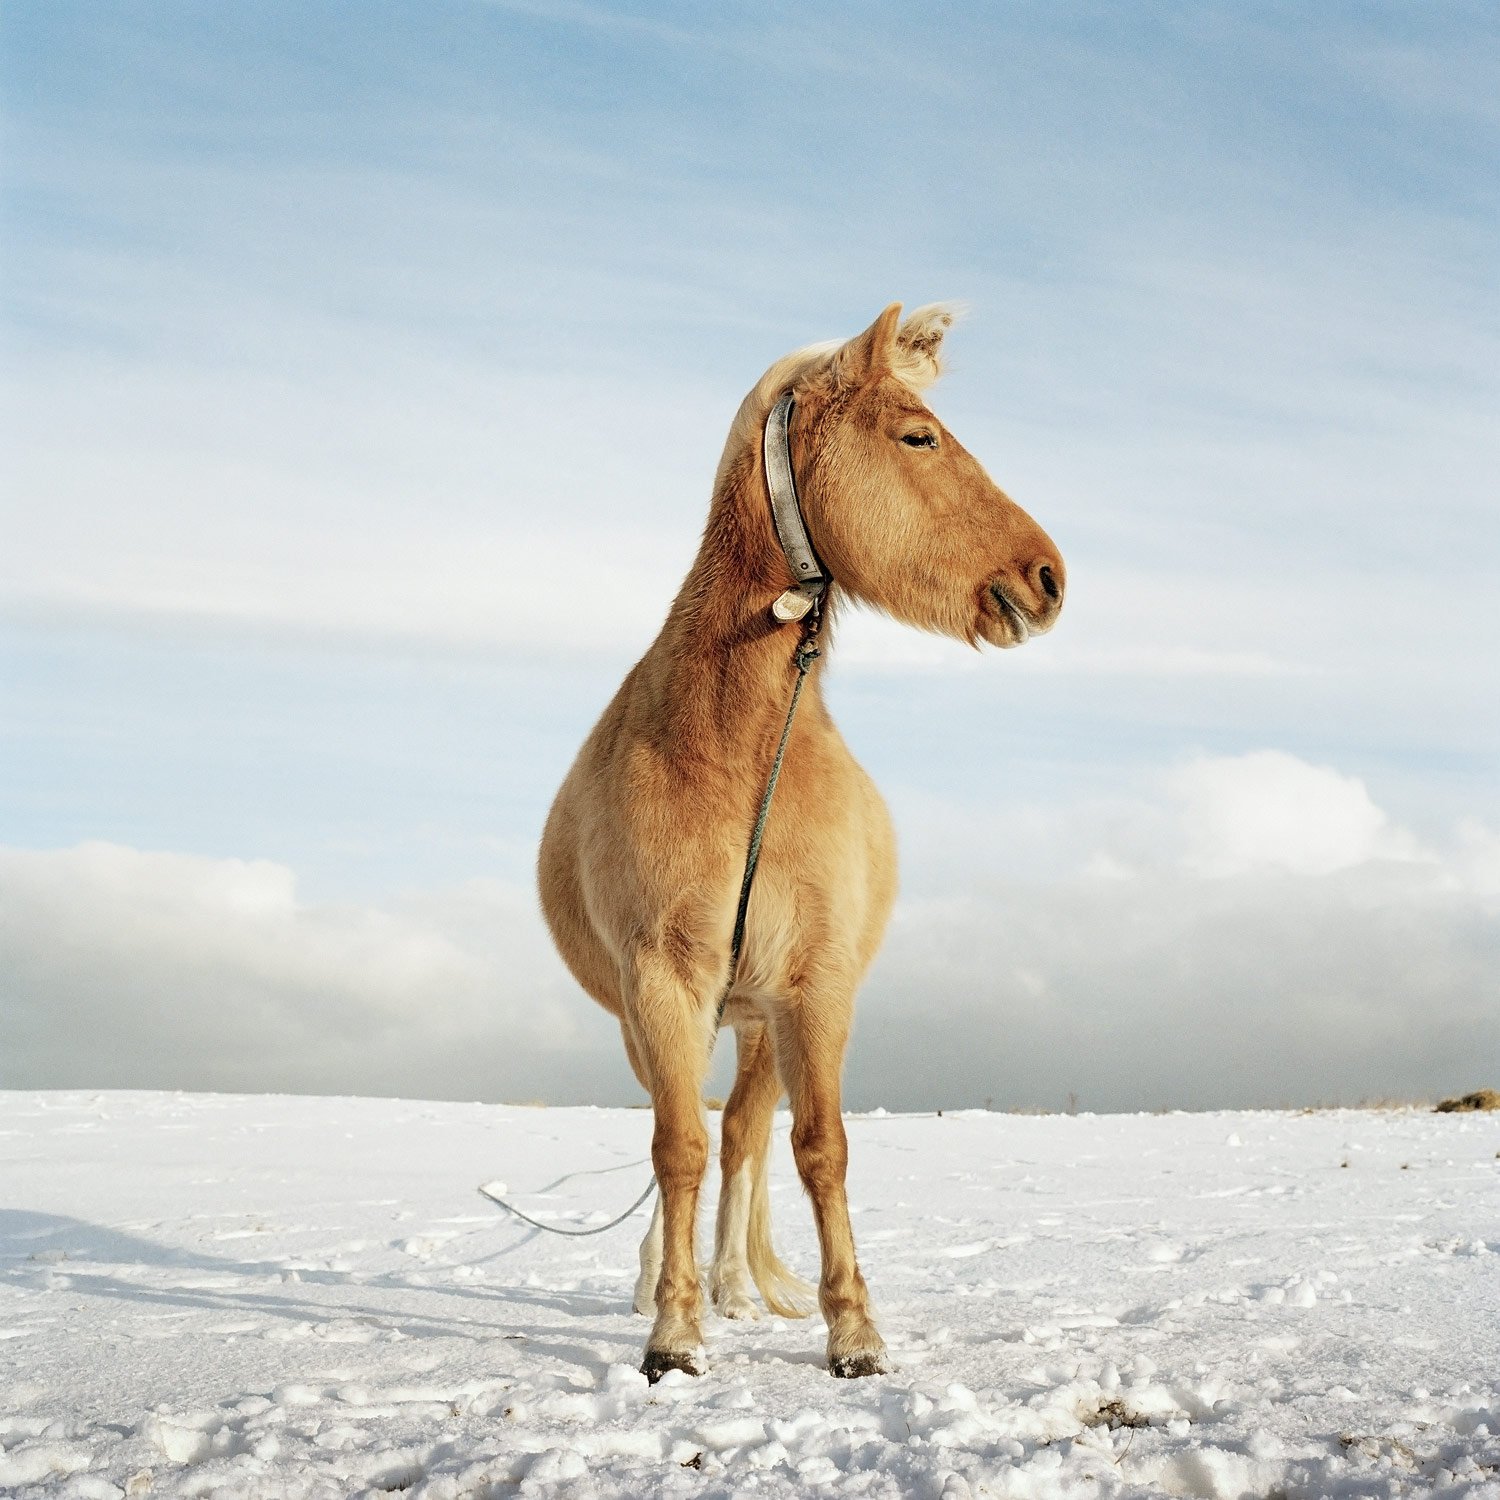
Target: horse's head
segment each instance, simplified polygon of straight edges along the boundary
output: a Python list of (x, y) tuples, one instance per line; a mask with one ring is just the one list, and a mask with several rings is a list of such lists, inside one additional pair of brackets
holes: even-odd
[(864, 333), (844, 344), (798, 383), (791, 438), (795, 466), (809, 533), (835, 581), (852, 595), (914, 625), (968, 640), (1013, 647), (1050, 628), (1062, 608), (1065, 567), (1053, 542), (1029, 515), (1005, 495), (929, 409), (920, 393), (938, 377), (940, 346), (953, 314), (940, 306), (920, 309), (902, 323), (900, 304), (892, 304)]

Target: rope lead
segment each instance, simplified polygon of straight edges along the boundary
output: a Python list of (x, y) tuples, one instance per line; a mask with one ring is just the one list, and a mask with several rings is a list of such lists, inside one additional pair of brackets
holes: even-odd
[(532, 1227), (546, 1232), (573, 1237), (583, 1237), (603, 1233), (619, 1225), (645, 1203), (658, 1185), (653, 1174), (646, 1188), (630, 1207), (614, 1219), (602, 1225), (583, 1229), (560, 1227), (539, 1221), (529, 1216), (512, 1204), (490, 1191), (488, 1187), (483, 1185), (478, 1188), (478, 1193), (489, 1201), (503, 1208)]

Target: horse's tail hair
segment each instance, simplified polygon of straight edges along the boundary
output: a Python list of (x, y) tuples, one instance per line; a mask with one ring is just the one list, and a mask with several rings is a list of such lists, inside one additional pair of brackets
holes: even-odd
[(768, 1309), (782, 1317), (796, 1318), (809, 1316), (816, 1306), (815, 1288), (788, 1268), (777, 1255), (772, 1241), (768, 1179), (769, 1149), (763, 1149), (756, 1155), (747, 1228), (747, 1256), (750, 1273)]

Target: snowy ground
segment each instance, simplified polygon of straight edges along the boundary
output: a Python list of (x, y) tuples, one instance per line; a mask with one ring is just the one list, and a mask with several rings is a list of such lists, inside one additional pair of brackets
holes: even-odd
[[(649, 1388), (636, 1370), (646, 1323), (627, 1312), (644, 1215), (597, 1239), (565, 1241), (510, 1223), (475, 1194), (475, 1184), (500, 1176), (538, 1214), (600, 1219), (628, 1203), (645, 1181), (649, 1118), (643, 1111), (507, 1108), (369, 1100), (17, 1092), (0, 1095), (0, 1489), (5, 1495), (472, 1496), (836, 1495), (962, 1497), (1500, 1495), (1500, 1116), (1439, 1116), (1411, 1111), (1034, 1118), (980, 1114), (851, 1117), (851, 1193), (862, 1256), (895, 1365), (889, 1377), (837, 1383), (824, 1373), (816, 1321), (707, 1322), (712, 1368)], [(784, 1253), (803, 1272), (814, 1266), (809, 1215), (791, 1172), (781, 1119), (774, 1192)]]

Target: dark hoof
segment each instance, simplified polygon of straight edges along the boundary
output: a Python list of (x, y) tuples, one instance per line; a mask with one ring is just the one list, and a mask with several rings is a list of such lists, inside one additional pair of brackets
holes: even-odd
[(861, 1353), (832, 1359), (829, 1366), (830, 1372), (834, 1377), (843, 1379), (860, 1378), (876, 1375), (885, 1374), (886, 1370), (880, 1356), (872, 1353)]
[(697, 1376), (700, 1372), (689, 1355), (667, 1351), (647, 1350), (642, 1363), (641, 1370), (651, 1384), (655, 1385), (668, 1370), (679, 1370), (691, 1376)]

